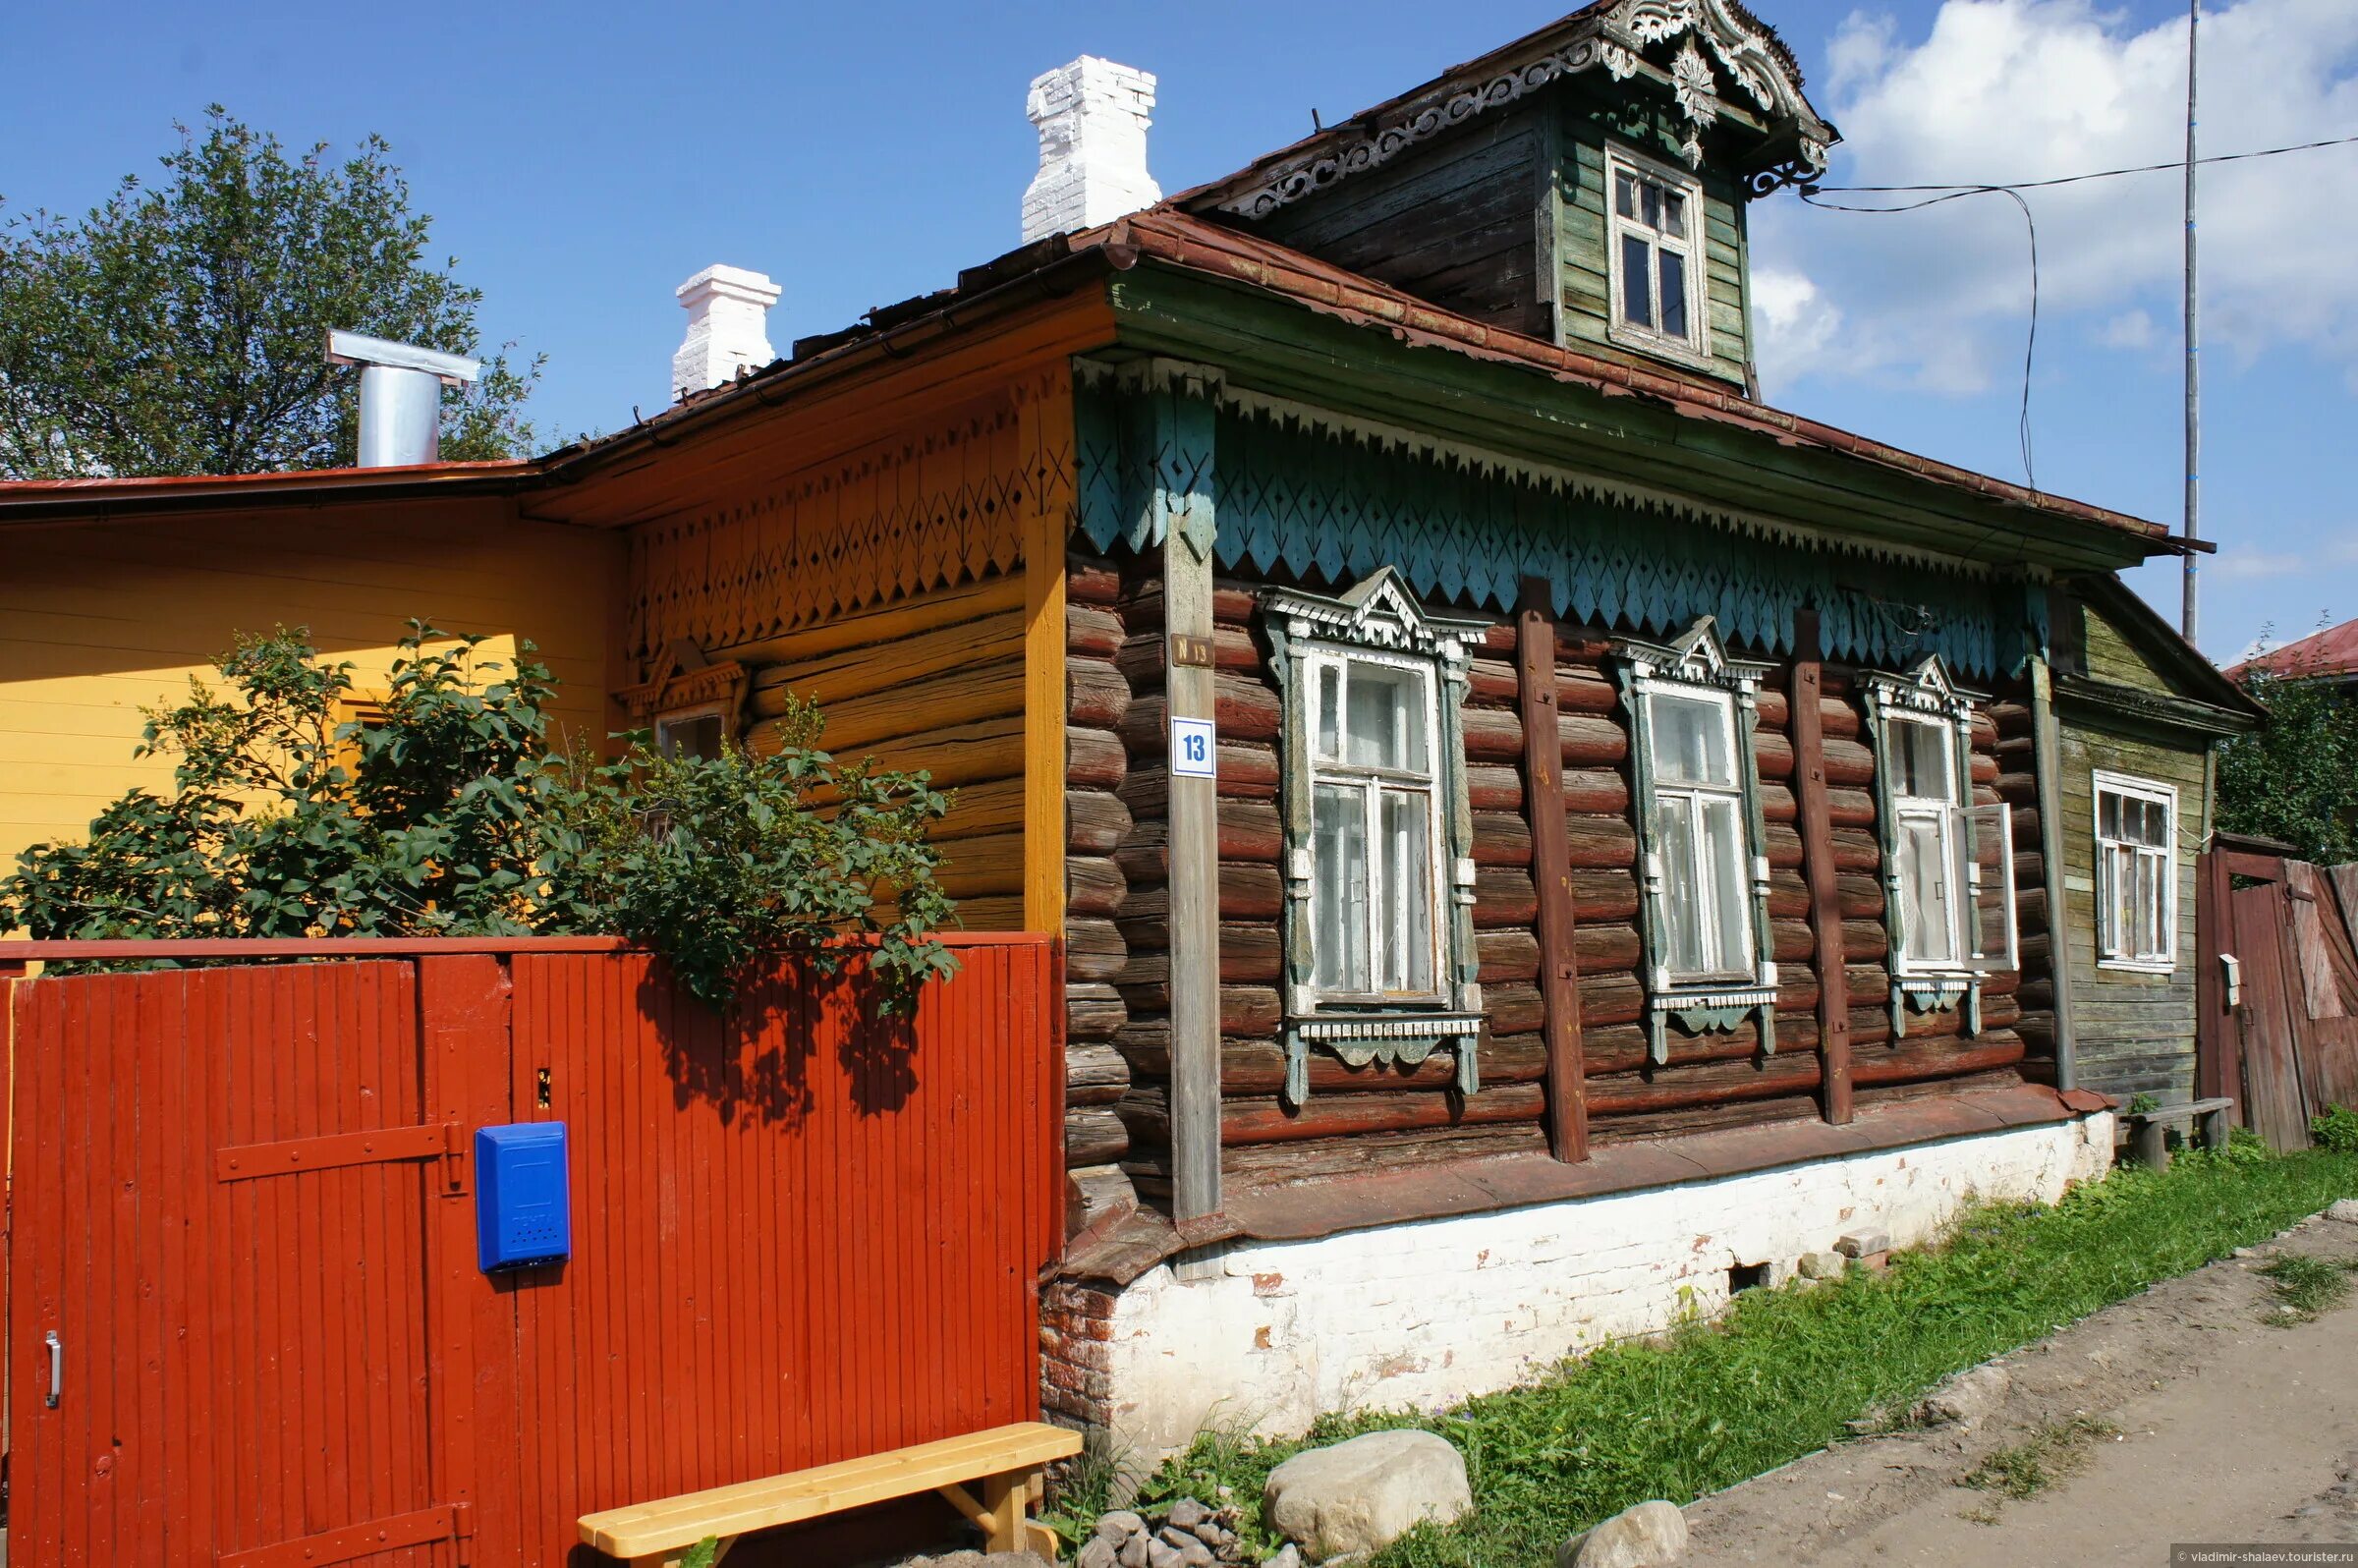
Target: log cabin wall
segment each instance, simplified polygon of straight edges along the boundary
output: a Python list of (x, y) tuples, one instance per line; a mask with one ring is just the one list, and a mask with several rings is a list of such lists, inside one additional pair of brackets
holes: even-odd
[(632, 532), (626, 647), (642, 671), (659, 666), (684, 642), (708, 660), (740, 663), (749, 673), (737, 732), (756, 754), (775, 751), (789, 695), (817, 702), (826, 722), (819, 744), (838, 756), (929, 774), (958, 798), (934, 835), (945, 851), (942, 878), (968, 929), (1055, 928), (1055, 909), (1027, 911), (1025, 846), (1042, 790), (1061, 799), (1055, 764), (1028, 766), (1027, 691), (1043, 663), (1030, 632), (1043, 612), (1061, 620), (1060, 560), (1035, 575), (1026, 560), (1039, 535), (1061, 539), (1072, 515), (1069, 371), (1061, 361), (836, 450), (796, 456), (743, 484), (731, 505), (654, 521)]
[[(1430, 556), (1457, 472), (1401, 474), (1382, 534), (1361, 540), (1349, 515), (1385, 484), (1384, 453), (1359, 451), (1356, 474), (1289, 471), (1277, 444), (1241, 421), (1220, 425), (1218, 563), (1214, 595), (1219, 820), (1221, 1172), (1232, 1187), (1309, 1179), (1447, 1156), (1547, 1149), (1548, 1056), (1516, 628), (1481, 564), (1456, 571), (1453, 593)], [(1713, 547), (1669, 522), (1562, 501), (1548, 544), (1565, 555), (1609, 548), (1620, 564), (1616, 622), (1562, 615), (1552, 660), (1590, 1144), (1826, 1116), (1834, 1094), (1820, 1049), (1822, 970), (1795, 760), (1793, 621), (1760, 605), (1787, 588), (1747, 576), (1746, 541), (1719, 536), (1716, 578), (1690, 569), (1664, 589), (1645, 586), (1653, 561), (1681, 562)], [(1308, 1098), (1297, 1108), (1283, 1100), (1283, 833), (1277, 796), (1282, 696), (1258, 596), (1271, 585), (1334, 593), (1379, 564), (1398, 564), (1435, 612), (1490, 618), (1473, 652), (1462, 727), (1476, 876), (1473, 916), (1485, 1019), (1478, 1092), (1460, 1095), (1446, 1046), (1410, 1068), (1310, 1055)], [(1148, 462), (1091, 464), (1083, 437), (1084, 530), (1068, 566), (1068, 893), (1075, 921), (1067, 1031), (1074, 1044), (1067, 1155), (1085, 1191), (1160, 1201), (1169, 1185), (1164, 655), (1155, 553), (1128, 530)], [(1772, 1055), (1750, 1020), (1724, 1032), (1669, 1033), (1668, 1061), (1650, 1064), (1629, 718), (1614, 680), (1611, 638), (1714, 607), (1713, 596), (1759, 635), (1730, 639), (1739, 656), (1768, 661), (1754, 736), (1769, 875), (1769, 933), (1778, 972)], [(1817, 746), (1824, 777), (1826, 917), (1838, 923), (1847, 1002), (1847, 1093), (1858, 1107), (2022, 1081), (2026, 1058), (2016, 973), (1984, 983), (1981, 1033), (1967, 1037), (1963, 1010), (1912, 1013), (1893, 1031), (1876, 784), (1862, 675), (1907, 669), (1928, 640), (1981, 663), (2005, 700), (1978, 708), (1970, 730), (1973, 800), (1993, 804), (2029, 758), (2000, 751), (2001, 720), (2027, 700), (2021, 676), (1990, 668), (2008, 635), (2001, 589), (1968, 588), (1959, 614), (1858, 658), (1877, 634), (1873, 608), (1854, 601), (1837, 643), (1853, 654), (1819, 662)], [(1544, 501), (1493, 481), (1485, 514), (1509, 540), (1497, 553), (1530, 561), (1528, 537), (1548, 527)], [(1891, 565), (1880, 583), (1925, 601), (1956, 592), (1954, 580)], [(2036, 812), (2017, 822), (2016, 877), (2026, 891), (2042, 885)], [(1089, 535), (1093, 479), (1116, 521)], [(1854, 585), (1877, 569), (1854, 562), (1843, 574)], [(1804, 556), (1792, 572), (1805, 586), (1817, 567)]]

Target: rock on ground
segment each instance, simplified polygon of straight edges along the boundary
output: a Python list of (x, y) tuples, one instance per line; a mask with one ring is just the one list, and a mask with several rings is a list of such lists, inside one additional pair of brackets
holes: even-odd
[(1947, 1424), (1971, 1429), (2003, 1404), (2011, 1387), (2011, 1376), (2004, 1368), (1990, 1363), (1964, 1371), (1935, 1388), (1920, 1404), (1917, 1412), (1927, 1424)]
[(1565, 1541), (1556, 1554), (1557, 1568), (1664, 1568), (1681, 1560), (1687, 1546), (1687, 1529), (1681, 1509), (1667, 1501), (1652, 1500), (1635, 1506)]
[(2328, 1218), (2348, 1223), (2358, 1224), (2358, 1199), (2343, 1199), (2335, 1201), (2325, 1212)]
[(1051, 1568), (1047, 1561), (1037, 1554), (1029, 1551), (989, 1556), (975, 1550), (959, 1550), (940, 1555), (915, 1557), (906, 1560), (900, 1568)]
[(1378, 1550), (1422, 1521), (1452, 1522), (1473, 1506), (1463, 1458), (1449, 1442), (1433, 1433), (1414, 1429), (1373, 1432), (1332, 1446), (1306, 1450), (1280, 1464), (1267, 1478), (1264, 1499), (1268, 1520), (1313, 1561)]

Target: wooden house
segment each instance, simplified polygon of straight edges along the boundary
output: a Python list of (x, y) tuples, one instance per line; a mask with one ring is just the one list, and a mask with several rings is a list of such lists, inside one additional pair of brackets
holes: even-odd
[[(1808, 104), (1792, 54), (1736, 0), (1605, 0), (1242, 170), (1109, 223), (1051, 234), (619, 434), (501, 474), (495, 527), (612, 546), (617, 584), (594, 629), (544, 595), (542, 644), (599, 670), (619, 711), (699, 744), (771, 745), (786, 693), (819, 700), (833, 749), (930, 771), (960, 795), (942, 832), (969, 924), (1061, 932), (1069, 1250), (1043, 1306), (1049, 1406), (1151, 1453), (1220, 1416), (1294, 1428), (1335, 1405), (1459, 1398), (1608, 1335), (1658, 1327), (1837, 1246), (1868, 1253), (1931, 1236), (1974, 1195), (2052, 1197), (2111, 1157), (2105, 1100), (2083, 1092), (2057, 1006), (2070, 990), (2070, 761), (2058, 752), (2058, 614), (2122, 625), (2107, 575), (2182, 546), (2158, 525), (1955, 468), (1763, 405), (1754, 394), (1747, 208), (1820, 170), (1836, 133)], [(0, 527), (54, 500), (0, 486)], [(422, 490), (400, 503), (423, 530), (455, 504)]]

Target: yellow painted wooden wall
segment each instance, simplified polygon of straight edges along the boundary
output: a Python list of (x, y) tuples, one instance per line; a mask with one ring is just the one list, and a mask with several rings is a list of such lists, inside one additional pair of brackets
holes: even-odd
[(621, 543), (614, 535), (551, 524), (515, 522), (511, 503), (497, 499), (290, 507), (0, 532), (0, 865), (32, 841), (81, 836), (98, 808), (136, 784), (168, 788), (168, 762), (133, 759), (145, 706), (178, 700), (237, 635), (304, 624), (325, 653), (354, 662), (360, 687), (379, 690), (407, 617), (420, 616), (448, 631), (489, 634), (486, 655), (512, 659), (519, 639), (530, 639), (561, 683), (554, 715), (563, 729), (598, 744), (610, 730), (608, 646), (616, 628)]

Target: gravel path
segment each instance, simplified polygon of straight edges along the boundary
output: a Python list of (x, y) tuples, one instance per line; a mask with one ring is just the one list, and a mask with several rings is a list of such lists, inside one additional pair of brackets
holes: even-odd
[[(2002, 1398), (1968, 1429), (1949, 1425), (1839, 1445), (1688, 1507), (1696, 1568), (1740, 1564), (1884, 1565), (2030, 1568), (2046, 1565), (2166, 1565), (2172, 1541), (2358, 1542), (2358, 1304), (2346, 1304), (2296, 1327), (2266, 1324), (2274, 1298), (2258, 1268), (2285, 1251), (2358, 1261), (2358, 1226), (2313, 1218), (2242, 1259), (2216, 1263), (2106, 1310), (2043, 1342), (1999, 1359), (2009, 1377)], [(2082, 1468), (2019, 1501), (1957, 1484), (1989, 1455), (2078, 1418), (2116, 1428), (2077, 1445)]]

